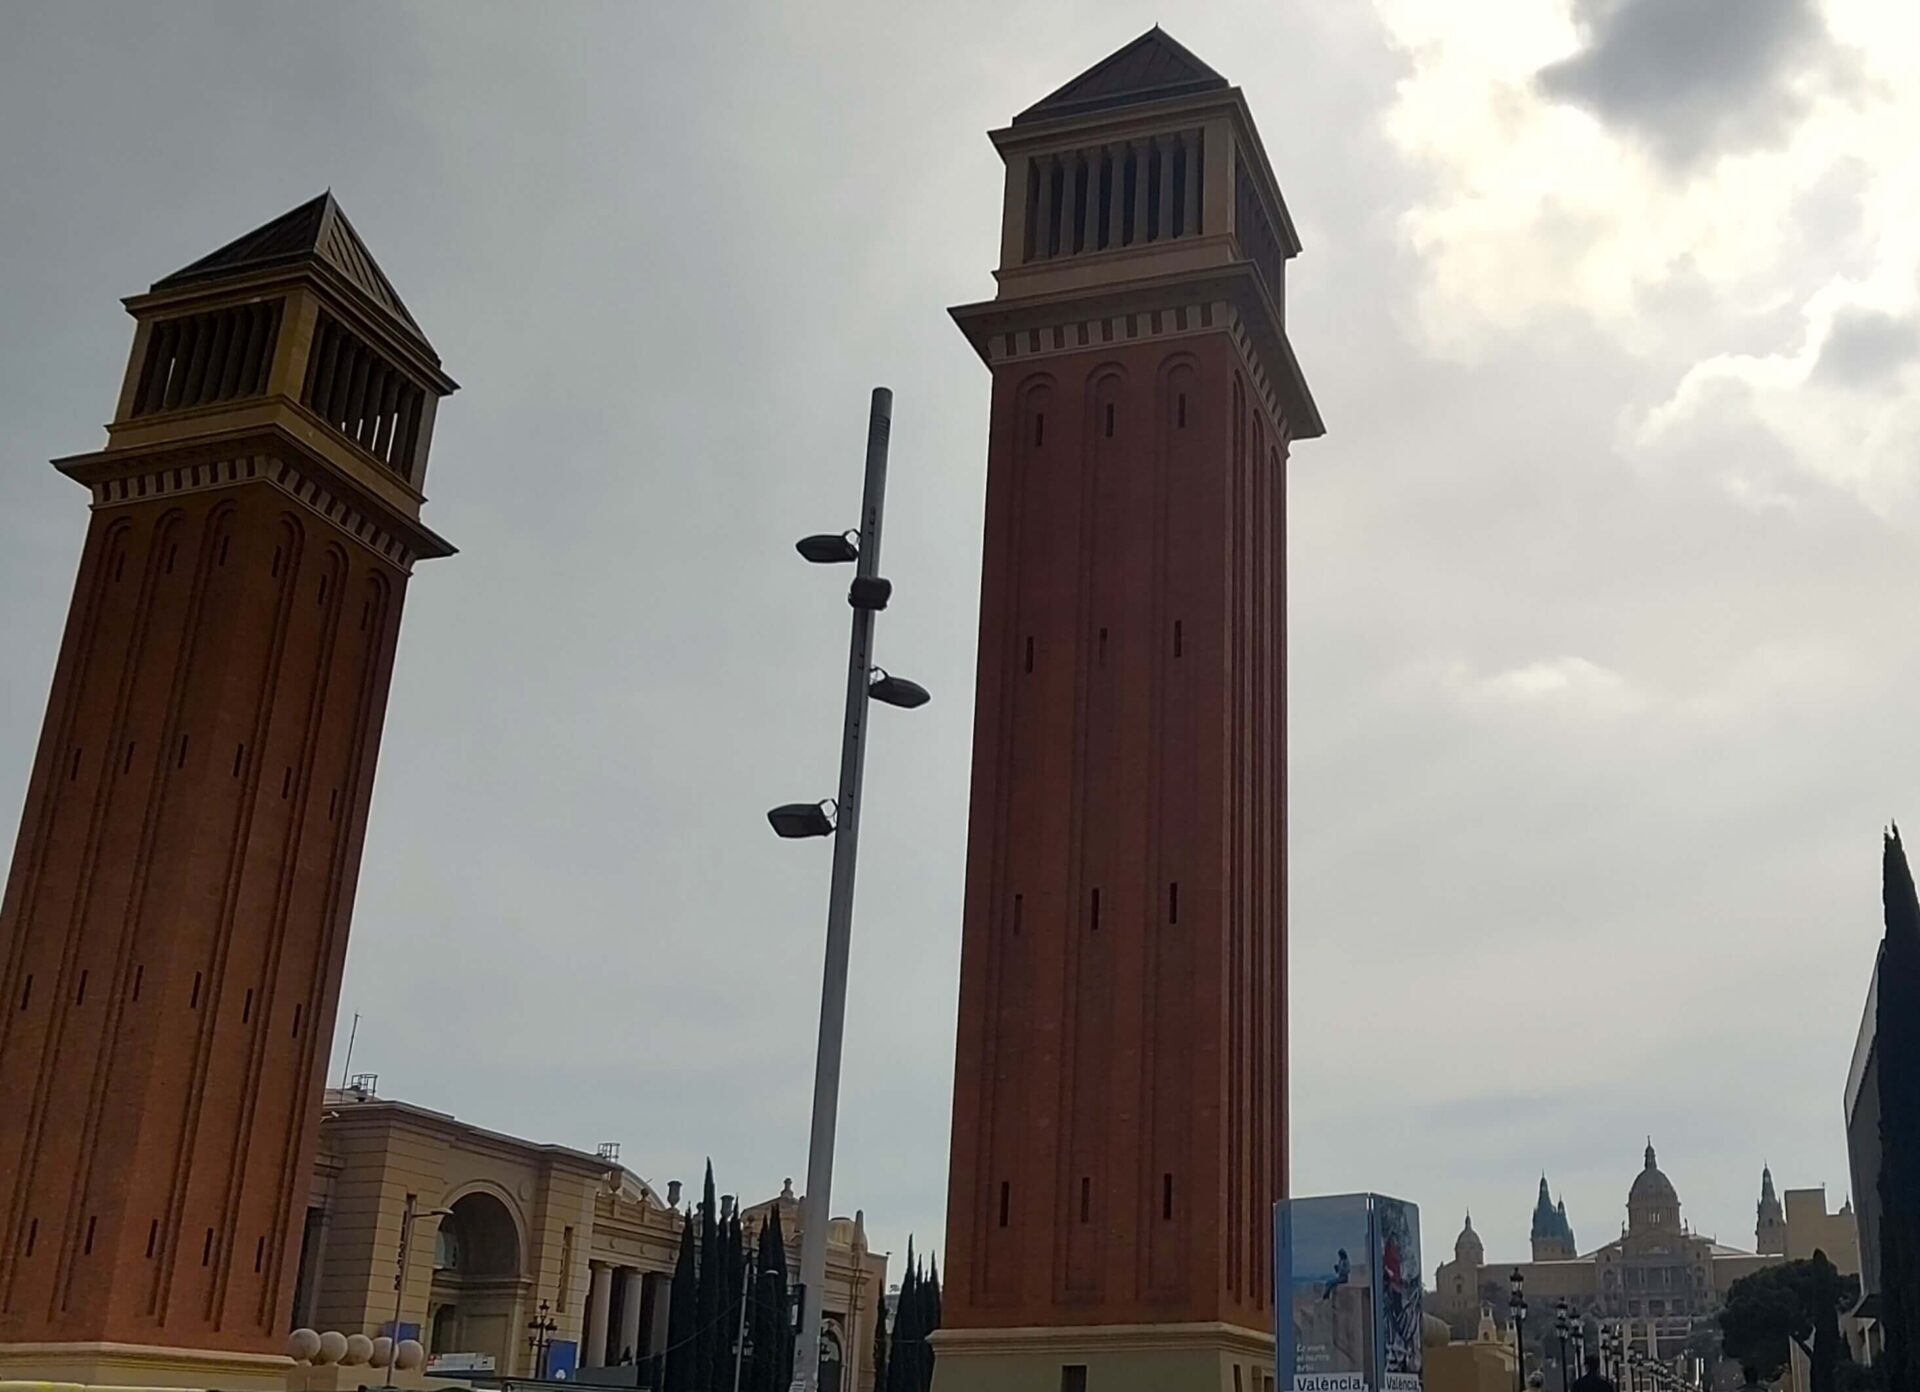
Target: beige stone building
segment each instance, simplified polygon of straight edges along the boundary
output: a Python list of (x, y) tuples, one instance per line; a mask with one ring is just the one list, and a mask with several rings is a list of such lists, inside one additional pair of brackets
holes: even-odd
[[(575, 1351), (583, 1379), (647, 1386), (654, 1356), (664, 1350), (674, 1265), (687, 1197), (674, 1182), (663, 1192), (622, 1165), (613, 1146), (598, 1155), (492, 1132), (442, 1113), (357, 1088), (329, 1090), (307, 1211), (293, 1325), (378, 1335), (394, 1322), (403, 1228), (410, 1228), (396, 1322), (414, 1327), (438, 1366), (488, 1368), (502, 1376), (529, 1376), (535, 1369), (528, 1327), (546, 1307), (558, 1367)], [(885, 1305), (887, 1256), (868, 1249), (862, 1216), (833, 1219), (824, 1305), (823, 1388), (871, 1392), (874, 1321)], [(799, 1205), (789, 1186), (781, 1195), (742, 1212), (749, 1244), (777, 1205), (796, 1281), (800, 1248)]]
[[(1682, 1350), (1696, 1323), (1708, 1318), (1736, 1279), (1783, 1259), (1797, 1241), (1831, 1240), (1840, 1223), (1852, 1224), (1851, 1212), (1826, 1216), (1823, 1191), (1789, 1191), (1785, 1215), (1773, 1199), (1771, 1175), (1764, 1175), (1756, 1232), (1758, 1244), (1774, 1251), (1757, 1253), (1726, 1246), (1687, 1227), (1677, 1191), (1658, 1165), (1650, 1142), (1641, 1169), (1629, 1188), (1626, 1222), (1618, 1238), (1584, 1254), (1515, 1263), (1489, 1263), (1469, 1218), (1456, 1243), (1454, 1260), (1437, 1267), (1431, 1309), (1462, 1335), (1477, 1328), (1484, 1309), (1505, 1320), (1510, 1274), (1519, 1269), (1532, 1315), (1528, 1338), (1552, 1324), (1555, 1303), (1562, 1298), (1581, 1316), (1620, 1324), (1641, 1347), (1668, 1357)], [(1795, 1239), (1793, 1226), (1796, 1211), (1801, 1219), (1801, 1238)], [(1555, 1210), (1571, 1242), (1563, 1210)], [(1853, 1270), (1858, 1266), (1857, 1241), (1852, 1249)], [(1829, 1256), (1840, 1266), (1842, 1257), (1830, 1249)], [(1825, 1224), (1815, 1223), (1815, 1206)]]

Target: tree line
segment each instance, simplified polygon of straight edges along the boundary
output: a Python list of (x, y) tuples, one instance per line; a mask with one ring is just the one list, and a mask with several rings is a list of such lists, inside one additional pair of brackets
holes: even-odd
[[(797, 1283), (790, 1282), (786, 1239), (779, 1204), (772, 1205), (749, 1250), (742, 1214), (737, 1205), (723, 1211), (717, 1202), (712, 1165), (708, 1161), (699, 1205), (684, 1216), (669, 1302), (666, 1348), (652, 1356), (650, 1384), (660, 1392), (755, 1392), (787, 1392), (794, 1370)], [(934, 1356), (927, 1338), (940, 1324), (939, 1274), (930, 1259), (923, 1270), (909, 1242), (906, 1277), (890, 1322), (883, 1293), (876, 1293), (873, 1358), (875, 1392), (930, 1392)]]

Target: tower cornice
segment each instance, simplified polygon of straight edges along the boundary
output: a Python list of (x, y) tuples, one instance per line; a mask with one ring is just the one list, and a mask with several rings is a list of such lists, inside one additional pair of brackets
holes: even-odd
[[(339, 469), (333, 440), (316, 419), (305, 429), (290, 427), (282, 409), (255, 421), (230, 422), (227, 428), (194, 433), (141, 450), (111, 449), (54, 459), (54, 468), (90, 489), (96, 508), (263, 481), (277, 486), (372, 550), (408, 572), (415, 561), (455, 555), (458, 549), (419, 520), (416, 508), (395, 507), (386, 493), (390, 483), (371, 468)], [(291, 403), (260, 403), (268, 411)]]
[[(1101, 282), (1039, 295), (998, 299), (953, 307), (948, 311), (984, 363), (990, 367), (1013, 358), (1102, 347), (1120, 347), (1141, 339), (1240, 326), (1262, 388), (1293, 439), (1318, 438), (1326, 431), (1267, 286), (1249, 262), (1236, 261), (1133, 280)], [(1192, 311), (1184, 327), (1168, 321), (1180, 310)], [(1215, 323), (1215, 305), (1231, 312)]]

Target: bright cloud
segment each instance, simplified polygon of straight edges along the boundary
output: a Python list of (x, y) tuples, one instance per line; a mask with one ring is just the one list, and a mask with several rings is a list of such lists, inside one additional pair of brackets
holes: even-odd
[[(1492, 343), (1559, 314), (1587, 317), (1630, 352), (1672, 374), (1666, 399), (1637, 402), (1622, 445), (1633, 450), (1706, 445), (1736, 420), (1772, 435), (1800, 469), (1888, 513), (1909, 497), (1920, 466), (1920, 409), (1910, 404), (1920, 340), (1920, 141), (1920, 22), (1908, 8), (1861, 0), (1485, 0), (1470, 7), (1433, 0), (1375, 0), (1379, 15), (1410, 66), (1386, 119), (1391, 139), (1432, 177), (1428, 194), (1403, 214), (1403, 233), (1426, 269), (1417, 328), (1432, 351), (1471, 359)], [(1777, 502), (1788, 495), (1742, 467), (1721, 470), (1736, 498)]]

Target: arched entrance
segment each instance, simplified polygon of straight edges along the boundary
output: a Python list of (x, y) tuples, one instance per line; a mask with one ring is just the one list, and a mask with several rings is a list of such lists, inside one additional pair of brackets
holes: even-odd
[(492, 1193), (477, 1190), (456, 1200), (440, 1223), (436, 1242), (428, 1352), (432, 1354), (479, 1354), (493, 1356), (495, 1368), (503, 1375), (512, 1371), (521, 1280), (521, 1246), (517, 1224), (504, 1202)]

